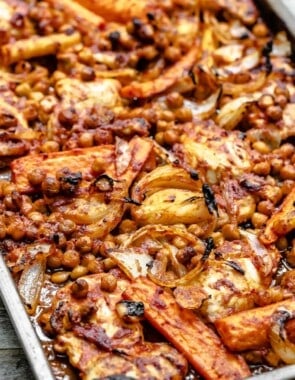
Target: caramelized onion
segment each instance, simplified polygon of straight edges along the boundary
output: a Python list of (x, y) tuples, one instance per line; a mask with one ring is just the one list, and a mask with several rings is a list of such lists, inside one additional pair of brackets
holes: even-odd
[(18, 289), (27, 311), (30, 315), (34, 314), (39, 303), (39, 299), (41, 290), (45, 279), (46, 259), (46, 255), (39, 253), (34, 257), (31, 263), (27, 264), (21, 275), (18, 285)]

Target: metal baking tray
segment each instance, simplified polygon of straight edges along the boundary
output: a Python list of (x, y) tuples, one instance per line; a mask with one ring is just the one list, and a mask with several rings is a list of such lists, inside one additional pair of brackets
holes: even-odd
[[(36, 380), (55, 380), (55, 379), (40, 341), (19, 296), (16, 286), (8, 268), (5, 263), (2, 253), (0, 251), (0, 295), (7, 311), (20, 342), (21, 343)], [(256, 3), (265, 21), (272, 30), (285, 28), (292, 43), (292, 47), (293, 57), (295, 57), (295, 0), (256, 0)], [(248, 380), (290, 380), (295, 379), (295, 365), (289, 365), (284, 367), (262, 374), (249, 377)]]

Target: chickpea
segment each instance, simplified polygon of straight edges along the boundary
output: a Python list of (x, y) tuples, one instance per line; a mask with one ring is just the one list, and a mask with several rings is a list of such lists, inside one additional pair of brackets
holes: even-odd
[(223, 237), (227, 240), (236, 240), (240, 238), (240, 233), (236, 225), (232, 224), (224, 224), (222, 228), (222, 233)]
[(281, 251), (286, 250), (288, 246), (288, 242), (286, 237), (281, 237), (277, 240), (276, 245), (277, 249)]
[(44, 170), (40, 169), (41, 168), (37, 168), (33, 171), (28, 173), (28, 179), (31, 185), (36, 186), (41, 185), (41, 184), (45, 178), (45, 174)]
[(92, 247), (92, 241), (90, 237), (86, 236), (81, 236), (83, 237), (78, 238), (75, 244), (77, 250), (83, 253), (86, 253), (91, 251)]
[(61, 251), (60, 250), (56, 250), (56, 251), (52, 253), (52, 254), (47, 257), (47, 266), (52, 269), (56, 269), (60, 267), (61, 267), (62, 263), (63, 255)]
[(46, 195), (50, 197), (54, 196), (58, 194), (60, 190), (60, 182), (54, 177), (47, 176), (42, 182), (41, 186), (42, 190)]
[(18, 241), (23, 239), (25, 237), (26, 233), (25, 227), (23, 221), (20, 219), (15, 219), (13, 222), (8, 225), (6, 230), (7, 234), (11, 236), (13, 240), (14, 240)]
[(58, 115), (58, 119), (61, 124), (66, 127), (70, 127), (78, 121), (78, 116), (74, 108), (67, 108), (61, 110)]
[(84, 81), (91, 81), (95, 80), (96, 76), (95, 72), (93, 68), (89, 66), (84, 66), (81, 71), (80, 76), (81, 74), (81, 79)]
[(176, 248), (181, 249), (185, 248), (188, 245), (187, 240), (186, 240), (179, 236), (175, 236), (177, 237), (174, 237), (172, 243)]
[(283, 166), (283, 160), (280, 158), (275, 158), (271, 160), (272, 172), (274, 174), (278, 174)]
[(254, 227), (256, 228), (260, 228), (265, 225), (268, 219), (268, 217), (267, 216), (263, 214), (258, 212), (254, 212), (251, 218), (251, 221)]
[(258, 212), (263, 214), (267, 216), (271, 216), (274, 210), (274, 206), (272, 202), (269, 200), (264, 200), (260, 202), (259, 202), (257, 206), (257, 210)]
[(267, 27), (263, 22), (259, 22), (255, 24), (252, 30), (253, 33), (256, 37), (261, 38), (268, 36), (269, 32)]
[(164, 121), (169, 122), (174, 121), (174, 113), (172, 111), (168, 110), (163, 110), (160, 115), (161, 121)]
[(184, 108), (180, 108), (175, 111), (175, 118), (180, 122), (188, 122), (192, 120), (192, 118), (193, 118), (191, 109), (182, 107)]
[(281, 146), (278, 150), (279, 153), (282, 158), (288, 158), (294, 154), (295, 149), (292, 143), (286, 143), (282, 145)]
[(164, 143), (164, 132), (158, 132), (157, 134), (156, 132), (155, 139), (158, 144), (163, 145)]
[(283, 166), (280, 171), (280, 177), (285, 180), (295, 180), (295, 169), (294, 165), (288, 164), (284, 166)]
[(124, 233), (129, 233), (135, 231), (137, 226), (136, 224), (137, 223), (132, 220), (128, 219), (124, 219), (121, 223), (119, 227), (119, 231), (121, 234)]
[(178, 142), (179, 140), (179, 135), (177, 131), (175, 130), (173, 130), (169, 129), (171, 130), (166, 130), (164, 133), (164, 138), (163, 136), (165, 143), (167, 143), (168, 145), (172, 145)]
[(56, 152), (59, 151), (59, 146), (58, 142), (52, 140), (50, 141), (46, 141), (46, 142), (42, 144), (40, 148), (41, 152), (46, 153)]
[(280, 96), (281, 95), (285, 96), (288, 101), (289, 101), (290, 97), (290, 93), (288, 89), (286, 87), (280, 86), (276, 86), (274, 92), (276, 96)]
[(87, 295), (89, 290), (89, 286), (87, 281), (84, 279), (79, 278), (71, 284), (71, 293), (73, 296), (74, 297), (79, 299), (81, 298), (85, 298)]
[(117, 265), (114, 260), (110, 258), (107, 258), (102, 261), (104, 271), (108, 271), (116, 267)]
[(50, 278), (52, 282), (56, 284), (60, 284), (65, 282), (69, 279), (70, 273), (65, 271), (60, 271), (53, 273)]
[(112, 144), (114, 140), (114, 138), (112, 132), (112, 131), (105, 129), (97, 128), (97, 129), (94, 134), (94, 140), (95, 144), (99, 145), (104, 144)]
[(168, 95), (167, 94), (166, 100), (166, 104), (167, 102), (168, 107), (173, 108), (179, 108), (183, 106), (183, 102), (184, 100), (182, 95), (176, 92), (173, 92)]
[(41, 212), (35, 211), (31, 211), (28, 215), (28, 217), (34, 224), (38, 226), (44, 222), (44, 218), (43, 214), (39, 213)]
[(282, 110), (280, 106), (276, 105), (271, 105), (273, 106), (269, 106), (266, 110), (266, 114), (271, 120), (276, 121), (280, 120), (282, 117)]
[(259, 153), (264, 154), (270, 153), (271, 149), (270, 148), (265, 142), (261, 141), (257, 141), (252, 144), (253, 149), (254, 149), (259, 152)]
[(101, 278), (101, 290), (112, 293), (116, 288), (117, 286), (117, 281), (116, 277), (111, 274), (103, 274)]
[(99, 260), (95, 259), (97, 260), (90, 261), (87, 266), (89, 272), (95, 274), (95, 273), (99, 273), (103, 272), (103, 269), (102, 264)]
[(294, 186), (294, 181), (292, 180), (284, 180), (284, 181), (281, 188), (282, 194), (283, 195), (288, 195), (291, 191)]
[(282, 94), (280, 95), (278, 95), (275, 99), (276, 104), (280, 106), (283, 110), (284, 109), (288, 102), (288, 100), (286, 96)]
[(274, 100), (273, 96), (268, 94), (263, 94), (258, 101), (258, 106), (263, 109), (266, 109), (271, 106), (274, 105)]
[(83, 132), (78, 138), (78, 144), (79, 146), (84, 148), (87, 147), (92, 147), (94, 143), (94, 134), (89, 132)]
[(80, 264), (80, 256), (78, 252), (74, 250), (68, 250), (64, 252), (62, 259), (62, 265), (65, 267), (73, 269), (74, 268)]
[(262, 162), (258, 163), (253, 166), (253, 171), (254, 173), (259, 175), (266, 176), (270, 173), (270, 168), (271, 170), (270, 163), (267, 161)]
[(73, 221), (69, 219), (64, 219), (59, 225), (59, 231), (67, 235), (72, 234), (76, 229), (76, 223)]
[(3, 204), (4, 204), (7, 210), (16, 211), (18, 210), (18, 206), (11, 195), (6, 195), (3, 200)]
[(88, 272), (88, 268), (85, 267), (81, 265), (79, 265), (75, 267), (72, 271), (70, 275), (71, 279), (75, 280), (76, 279), (80, 277), (85, 276)]

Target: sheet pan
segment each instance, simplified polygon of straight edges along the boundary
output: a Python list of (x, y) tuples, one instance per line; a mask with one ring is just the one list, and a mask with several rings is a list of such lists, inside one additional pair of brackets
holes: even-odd
[[(0, 294), (18, 337), (21, 343), (36, 380), (55, 380), (40, 341), (26, 312), (19, 295), (14, 282), (6, 265), (1, 252), (0, 253)], [(269, 25), (271, 29), (283, 26), (288, 32), (293, 45), (293, 55), (295, 55), (295, 0), (256, 0), (256, 3), (260, 9), (265, 20)], [(295, 365), (291, 365), (262, 374), (249, 377), (248, 380), (288, 380), (295, 379)], [(0, 174), (1, 177), (7, 177), (10, 173)]]

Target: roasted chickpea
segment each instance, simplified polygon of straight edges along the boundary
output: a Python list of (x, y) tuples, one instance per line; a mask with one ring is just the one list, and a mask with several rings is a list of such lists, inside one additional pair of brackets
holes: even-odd
[(41, 149), (40, 147), (41, 152), (46, 153), (56, 152), (59, 151), (59, 146), (58, 142), (51, 140), (52, 141), (47, 141), (41, 145)]
[(106, 274), (102, 275), (101, 280), (101, 290), (112, 293), (116, 288), (117, 286), (117, 281), (116, 277), (109, 273), (110, 274)]
[(4, 222), (2, 221), (0, 221), (0, 239), (4, 239), (6, 235), (6, 226)]
[(89, 290), (89, 286), (87, 281), (84, 279), (79, 278), (71, 284), (71, 292), (74, 298), (85, 298), (87, 295)]
[(80, 264), (80, 256), (78, 252), (74, 250), (66, 250), (63, 255), (62, 261), (62, 265), (67, 268), (74, 268)]
[(76, 229), (76, 223), (73, 221), (69, 219), (64, 219), (63, 221), (59, 223), (59, 231), (67, 235), (69, 235), (75, 231)]
[(270, 168), (271, 170), (270, 163), (268, 161), (265, 161), (258, 163), (253, 166), (253, 171), (254, 173), (259, 175), (266, 176), (270, 173)]
[(274, 100), (273, 96), (268, 94), (263, 94), (258, 101), (258, 106), (263, 109), (267, 109), (270, 106), (274, 105)]
[(179, 108), (183, 106), (183, 102), (184, 100), (182, 95), (176, 92), (173, 92), (168, 95), (167, 94), (166, 100), (166, 104), (167, 102), (168, 107), (173, 108)]
[(51, 278), (50, 278), (53, 283), (60, 284), (65, 282), (69, 279), (70, 273), (71, 272), (61, 271), (57, 271), (59, 272), (54, 272), (51, 276)]
[(294, 165), (288, 164), (282, 167), (280, 171), (280, 177), (285, 180), (295, 180), (295, 169)]
[(42, 185), (41, 184), (45, 178), (45, 174), (44, 170), (40, 169), (41, 168), (37, 168), (30, 172), (28, 174), (28, 179), (31, 185), (36, 186)]
[(268, 217), (264, 214), (258, 212), (254, 212), (251, 218), (251, 221), (254, 227), (256, 228), (260, 228), (266, 224)]
[(93, 68), (88, 66), (84, 66), (81, 71), (80, 76), (81, 74), (81, 79), (84, 81), (91, 81), (95, 80), (96, 76), (95, 72)]
[(269, 200), (264, 200), (260, 202), (259, 202), (257, 206), (257, 211), (265, 215), (270, 216), (271, 216), (274, 210), (274, 204)]
[(240, 238), (240, 233), (236, 225), (232, 224), (226, 224), (222, 227), (222, 231), (223, 237), (227, 240), (236, 240)]
[(63, 258), (63, 253), (59, 250), (57, 250), (51, 254), (47, 257), (47, 266), (52, 269), (56, 269), (61, 267)]
[(54, 177), (47, 176), (42, 182), (41, 187), (41, 188), (45, 195), (46, 194), (49, 198), (58, 194), (60, 190), (60, 182)]
[(122, 233), (129, 233), (135, 231), (137, 226), (135, 221), (128, 219), (124, 219), (121, 223), (119, 227), (119, 232)]
[(70, 277), (74, 280), (80, 277), (85, 276), (88, 272), (88, 268), (85, 267), (81, 265), (79, 265), (75, 267), (72, 271), (70, 275)]
[(86, 236), (81, 236), (83, 237), (78, 238), (75, 244), (77, 250), (83, 253), (86, 253), (91, 251), (92, 247), (92, 241), (90, 237)]
[(253, 33), (256, 37), (261, 38), (268, 36), (269, 32), (267, 27), (264, 22), (259, 22), (255, 24), (252, 30)]
[(89, 132), (85, 132), (81, 134), (78, 139), (78, 144), (79, 146), (84, 148), (93, 146), (94, 142), (94, 134)]
[(267, 107), (266, 112), (267, 115), (271, 120), (276, 121), (280, 120), (282, 117), (282, 110), (280, 106), (276, 105), (272, 105), (272, 106)]

